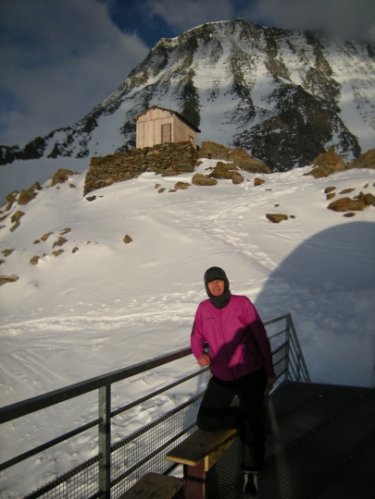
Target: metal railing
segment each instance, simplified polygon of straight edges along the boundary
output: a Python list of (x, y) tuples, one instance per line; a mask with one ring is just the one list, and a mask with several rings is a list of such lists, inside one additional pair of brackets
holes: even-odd
[[(142, 474), (148, 470), (167, 472), (170, 465), (163, 458), (165, 451), (194, 430), (196, 414), (206, 381), (201, 379), (202, 375), (208, 377), (208, 368), (196, 370), (182, 377), (116, 409), (112, 409), (112, 400), (111, 389), (115, 383), (133, 378), (138, 375), (179, 360), (191, 355), (190, 347), (169, 354), (72, 385), (4, 407), (0, 409), (0, 423), (6, 423), (71, 399), (75, 399), (91, 392), (98, 391), (97, 403), (98, 417), (76, 428), (10, 459), (0, 464), (0, 472), (7, 469), (93, 428), (97, 427), (97, 455), (25, 497), (32, 498), (36, 497), (105, 498), (116, 497), (129, 487)], [(309, 375), (291, 316), (288, 314), (265, 322), (272, 349), (273, 360), (276, 376), (276, 386), (285, 380), (310, 382)], [(163, 414), (158, 414), (155, 420), (139, 428), (131, 434), (115, 443), (112, 442), (111, 429), (115, 418), (126, 413), (146, 402), (172, 390), (193, 379), (197, 379), (202, 389), (195, 387), (196, 395), (190, 395), (182, 403), (178, 402), (174, 408)]]

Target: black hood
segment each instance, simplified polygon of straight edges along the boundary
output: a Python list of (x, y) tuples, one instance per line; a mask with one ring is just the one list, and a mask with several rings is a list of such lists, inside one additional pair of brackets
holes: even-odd
[[(212, 304), (217, 308), (222, 308), (226, 306), (230, 299), (231, 294), (229, 287), (229, 282), (225, 272), (222, 268), (213, 266), (207, 269), (204, 275), (204, 281), (207, 294)], [(210, 292), (208, 288), (208, 283), (217, 279), (224, 281), (224, 293), (220, 296), (213, 296)]]

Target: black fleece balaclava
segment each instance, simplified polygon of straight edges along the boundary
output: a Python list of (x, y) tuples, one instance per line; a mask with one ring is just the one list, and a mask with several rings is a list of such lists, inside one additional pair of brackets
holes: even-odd
[[(204, 275), (204, 280), (206, 291), (208, 295), (211, 302), (215, 307), (220, 309), (226, 306), (230, 299), (231, 295), (229, 288), (229, 282), (224, 270), (219, 267), (212, 267), (207, 269)], [(210, 292), (207, 284), (211, 281), (215, 280), (219, 279), (224, 281), (224, 293), (220, 296), (213, 296)]]

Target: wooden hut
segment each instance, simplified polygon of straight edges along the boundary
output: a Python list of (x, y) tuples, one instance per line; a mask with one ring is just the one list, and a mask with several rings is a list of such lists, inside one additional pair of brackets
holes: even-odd
[(156, 106), (154, 106), (136, 117), (136, 148), (152, 147), (157, 144), (184, 142), (190, 142), (196, 149), (196, 134), (201, 131), (189, 122), (180, 114), (172, 110)]

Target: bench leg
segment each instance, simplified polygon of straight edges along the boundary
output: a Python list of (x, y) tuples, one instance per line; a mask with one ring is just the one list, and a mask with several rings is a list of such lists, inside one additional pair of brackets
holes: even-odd
[(185, 482), (184, 493), (184, 499), (206, 499), (206, 490), (207, 486), (206, 479), (206, 473), (204, 469), (204, 462), (203, 460), (196, 466), (190, 466), (184, 465), (184, 478)]

